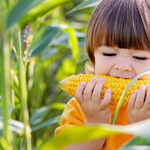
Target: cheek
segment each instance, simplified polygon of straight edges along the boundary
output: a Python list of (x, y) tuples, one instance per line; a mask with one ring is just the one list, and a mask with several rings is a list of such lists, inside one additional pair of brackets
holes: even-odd
[(100, 59), (97, 61), (95, 61), (95, 74), (103, 75), (107, 75), (108, 74), (110, 70), (112, 65), (110, 64), (112, 64), (110, 60), (109, 61), (106, 59)]
[(113, 66), (114, 62), (114, 58), (106, 57), (101, 54), (97, 53), (95, 53), (95, 74), (104, 75), (108, 75), (109, 72)]

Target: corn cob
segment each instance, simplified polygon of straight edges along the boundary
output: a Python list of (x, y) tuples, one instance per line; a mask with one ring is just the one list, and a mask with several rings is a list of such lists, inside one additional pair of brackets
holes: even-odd
[[(78, 75), (74, 75), (70, 76), (65, 79), (61, 81), (62, 86), (62, 90), (66, 92), (71, 96), (75, 96), (75, 92), (78, 85), (83, 81), (85, 81), (87, 83), (94, 77), (96, 76), (100, 78), (105, 78), (105, 83), (102, 89), (100, 97), (103, 99), (104, 98), (104, 94), (106, 89), (110, 89), (112, 94), (111, 99), (111, 105), (117, 105), (118, 102), (124, 90), (127, 85), (132, 79), (117, 78), (117, 77), (102, 75), (98, 75), (84, 74), (80, 74)], [(132, 93), (137, 89), (139, 89), (140, 85), (143, 85), (148, 86), (150, 84), (150, 80), (137, 80), (129, 89), (127, 92), (125, 97), (122, 103), (122, 107), (127, 106), (129, 99)]]

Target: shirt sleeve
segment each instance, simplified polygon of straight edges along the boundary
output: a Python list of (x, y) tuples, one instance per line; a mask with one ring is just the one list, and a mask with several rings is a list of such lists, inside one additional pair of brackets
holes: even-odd
[(61, 127), (60, 125), (57, 129), (56, 127), (55, 133), (55, 137), (56, 136), (66, 128), (68, 124), (78, 125), (79, 126), (83, 126), (84, 123), (86, 119), (85, 120), (85, 116), (81, 108), (79, 103), (77, 102), (75, 98), (72, 98), (67, 104), (62, 114), (61, 121)]

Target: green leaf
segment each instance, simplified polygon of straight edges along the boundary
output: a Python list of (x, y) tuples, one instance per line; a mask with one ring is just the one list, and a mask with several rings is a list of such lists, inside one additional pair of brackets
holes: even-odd
[(53, 45), (57, 46), (57, 45), (61, 46), (60, 45), (68, 46), (68, 35), (64, 32), (62, 32), (60, 36), (53, 42)]
[(62, 5), (71, 1), (72, 0), (56, 0), (58, 1), (50, 0), (45, 1), (39, 0), (19, 0), (15, 6), (8, 12), (7, 23), (6, 29), (9, 29), (19, 22), (20, 25), (23, 26), (29, 22), (34, 20), (35, 19), (48, 12), (52, 9), (60, 5)]
[(15, 6), (14, 4), (14, 7), (8, 12), (7, 23), (7, 27), (5, 28), (9, 29), (10, 28), (15, 24), (22, 18), (23, 18), (23, 17), (29, 10), (37, 5), (42, 0), (31, 0), (33, 1), (29, 0), (21, 0), (17, 2)]
[[(66, 39), (68, 39), (68, 44), (69, 44), (72, 54), (72, 59), (74, 60), (78, 60), (78, 51), (79, 53), (78, 44), (78, 38), (77, 38), (75, 30), (71, 27), (65, 23), (63, 21), (63, 24), (56, 24), (54, 25), (62, 29), (62, 32), (63, 30), (66, 34), (64, 34), (62, 33), (59, 38), (60, 42), (63, 43), (67, 40)], [(56, 44), (60, 44), (58, 42), (54, 41), (55, 46)], [(68, 37), (68, 38), (66, 36), (67, 33)], [(63, 40), (62, 38), (64, 38), (64, 42)]]
[(63, 110), (65, 108), (65, 104), (63, 103), (56, 102), (50, 105), (51, 106), (46, 106), (35, 110), (32, 115), (30, 119), (30, 125), (33, 126), (37, 124), (42, 121), (51, 109), (56, 109)]
[(102, 138), (108, 135), (112, 135), (120, 133), (116, 131), (114, 131), (107, 126), (102, 125), (98, 126), (86, 126), (82, 127), (74, 125), (68, 125), (58, 136), (52, 139), (52, 137), (51, 137), (38, 148), (35, 150), (47, 150), (47, 147), (50, 150), (58, 150), (58, 149), (66, 146), (72, 143), (79, 143), (81, 142), (94, 140), (100, 138)]
[[(125, 88), (125, 89), (122, 94), (120, 98), (116, 108), (112, 119), (111, 124), (114, 124), (116, 120), (119, 110), (122, 104), (124, 98), (128, 90), (132, 84), (142, 76), (145, 74), (146, 74), (150, 73), (150, 67), (147, 68), (140, 73), (129, 82), (129, 83)], [(105, 141), (107, 138), (106, 136), (106, 138)]]
[[(76, 69), (76, 65), (71, 65), (75, 62), (73, 60), (69, 59), (64, 59), (62, 63), (62, 64), (57, 71), (57, 73), (55, 77), (56, 80), (59, 81), (63, 79), (72, 74), (75, 74)], [(63, 69), (63, 74), (62, 72)]]
[(68, 12), (68, 14), (71, 13), (75, 12), (82, 9), (94, 6), (97, 6), (100, 2), (102, 0), (89, 0), (87, 1), (86, 1), (73, 8), (72, 10)]
[(45, 49), (50, 47), (51, 43), (57, 35), (59, 33), (60, 29), (59, 27), (53, 26), (48, 26), (46, 27), (41, 29), (34, 39), (33, 40), (30, 47), (29, 48), (29, 53), (31, 53), (31, 57), (34, 57), (42, 53)]
[(79, 35), (78, 39), (79, 43), (79, 47), (85, 47), (85, 36), (80, 37)]
[(20, 97), (20, 93), (16, 86), (10, 81), (10, 84), (11, 88), (15, 91), (16, 97), (17, 95), (19, 99)]
[(64, 109), (66, 105), (66, 104), (60, 102), (56, 102), (51, 105), (51, 109), (53, 109), (64, 110)]
[(31, 126), (35, 125), (43, 120), (43, 119), (47, 114), (49, 112), (50, 106), (46, 106), (48, 107), (43, 107), (39, 109), (36, 109), (33, 113), (30, 119), (30, 124)]
[(122, 92), (122, 96), (121, 96), (116, 108), (115, 113), (114, 111), (114, 115), (112, 119), (111, 124), (114, 124), (118, 114), (120, 108), (124, 98), (128, 90), (132, 84), (142, 76), (146, 74), (150, 73), (150, 67), (147, 68), (140, 73), (130, 81), (128, 85), (126, 87), (123, 93)]
[(118, 150), (150, 150), (150, 146), (141, 145), (143, 146), (141, 146), (137, 145), (139, 146), (128, 146), (124, 148)]
[(88, 60), (88, 56), (86, 56), (82, 58), (77, 61), (73, 64), (71, 65), (74, 65), (79, 64)]
[[(2, 108), (0, 106), (0, 116), (2, 116)], [(1, 100), (2, 95), (1, 97), (0, 95), (0, 100)], [(1, 102), (2, 101), (0, 101), (0, 102)]]
[(57, 54), (58, 50), (53, 48), (44, 53), (44, 55), (39, 59), (43, 61), (44, 60), (48, 59), (52, 57), (56, 54)]
[(19, 22), (21, 26), (22, 26), (28, 22), (34, 20), (34, 19), (43, 15), (48, 12), (52, 9), (56, 7), (67, 3), (73, 0), (48, 0), (46, 1), (42, 1), (44, 2), (40, 4), (32, 9), (26, 13), (24, 17), (23, 16)]
[(10, 117), (14, 109), (14, 104), (12, 104), (9, 110), (8, 115)]
[[(23, 123), (16, 120), (14, 120), (10, 119), (9, 121), (8, 119), (9, 125), (10, 130), (18, 134), (19, 135), (23, 135), (24, 133), (24, 124)], [(0, 117), (0, 130), (3, 130), (3, 119), (4, 118)], [(29, 131), (30, 133), (30, 128)]]
[(8, 148), (8, 143), (7, 143), (5, 138), (1, 136), (0, 137), (0, 146), (2, 150), (4, 150)]
[(121, 150), (123, 150), (129, 147), (129, 146), (138, 145), (149, 145), (150, 147), (150, 140), (144, 138), (138, 137), (133, 137), (133, 138), (124, 144), (123, 145), (120, 149)]
[(32, 128), (32, 132), (35, 131), (39, 130), (40, 129), (48, 126), (56, 123), (60, 122), (61, 115), (57, 116), (56, 117), (43, 122), (40, 124), (36, 126), (33, 126)]
[(75, 34), (75, 30), (73, 28), (69, 27), (64, 29), (63, 29), (68, 35), (69, 36), (68, 41), (69, 44), (71, 49), (72, 54), (72, 58), (75, 60), (79, 59), (78, 58), (77, 56), (78, 56), (79, 49), (78, 48), (78, 40)]
[[(62, 45), (68, 47), (68, 37), (67, 33), (63, 32), (62, 32), (60, 36), (54, 41), (53, 45)], [(84, 47), (85, 45), (85, 34), (84, 34), (80, 32), (75, 31), (75, 35), (78, 39), (78, 47)]]
[(118, 125), (110, 125), (106, 124), (96, 125), (90, 125), (79, 127), (81, 126), (71, 125), (66, 125), (65, 129), (57, 136), (56, 137), (52, 139), (52, 137), (48, 138), (46, 142), (42, 143), (42, 145), (35, 150), (40, 150), (48, 148), (50, 148), (50, 150), (56, 150), (70, 144), (74, 144), (78, 143), (83, 142), (94, 140), (101, 138), (103, 138), (109, 135), (112, 135), (122, 133), (132, 134), (133, 135), (140, 136), (146, 139), (150, 142), (150, 127), (149, 129), (150, 123), (150, 119), (148, 119), (143, 121), (129, 125), (124, 126)]

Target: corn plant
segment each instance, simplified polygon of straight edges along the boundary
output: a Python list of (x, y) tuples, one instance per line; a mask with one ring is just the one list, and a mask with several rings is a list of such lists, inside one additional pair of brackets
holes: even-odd
[[(32, 1), (28, 0), (8, 1), (2, 0), (0, 3), (0, 13), (1, 11), (0, 20), (0, 45), (1, 43), (0, 51), (1, 55), (0, 56), (0, 77), (1, 77), (0, 81), (1, 85), (0, 94), (1, 101), (0, 107), (1, 113), (1, 136), (0, 145), (1, 149), (24, 149), (31, 150), (35, 146), (31, 140), (32, 132), (46, 125), (44, 124), (39, 127), (34, 126), (32, 130), (32, 126), (40, 122), (33, 123), (32, 120), (34, 120), (34, 114), (30, 121), (30, 114), (34, 111), (29, 109), (29, 100), (33, 97), (28, 94), (32, 92), (32, 85), (31, 88), (28, 82), (33, 77), (32, 74), (28, 73), (35, 64), (36, 58), (34, 59), (35, 56), (39, 55), (48, 48), (55, 39), (60, 36), (61, 32), (66, 33), (71, 38), (70, 45), (73, 52), (78, 52), (77, 42), (77, 38), (74, 34), (74, 30), (66, 24), (66, 27), (61, 27), (61, 24), (55, 25), (46, 24), (43, 28), (39, 26), (41, 20), (48, 15), (44, 15), (47, 13), (52, 13), (52, 10), (57, 7), (71, 2), (71, 0), (59, 0), (55, 1), (51, 0), (46, 1), (40, 0)], [(60, 117), (59, 116), (54, 119), (52, 119), (45, 124), (52, 124), (59, 121)], [(65, 108), (62, 104), (58, 103), (59, 104), (51, 105), (48, 109), (56, 107), (60, 105), (61, 109)], [(70, 63), (76, 61), (75, 57), (70, 60)], [(53, 49), (51, 55), (53, 55), (57, 52)]]
[[(65, 146), (71, 143), (77, 143), (83, 141), (87, 141), (104, 137), (108, 135), (123, 133), (131, 133), (138, 137), (134, 138), (121, 149), (125, 149), (133, 145), (149, 145), (149, 121), (145, 121), (139, 124), (127, 127), (103, 126), (91, 126), (83, 128), (71, 126), (59, 136), (55, 138), (53, 137), (55, 128), (60, 125), (60, 117), (66, 103), (71, 98), (67, 94), (61, 91), (59, 81), (68, 76), (79, 72), (83, 72), (83, 66), (87, 59), (84, 46), (87, 23), (94, 8), (100, 1), (98, 0), (89, 0), (79, 4), (82, 1), (70, 0), (5, 0), (1, 0), (0, 5), (0, 84), (0, 149), (5, 150), (9, 150), (13, 149), (18, 150), (29, 150), (33, 149), (37, 150), (48, 149), (54, 150)], [(63, 10), (67, 8), (68, 6), (71, 10), (67, 9), (67, 17)], [(119, 108), (119, 104), (114, 117), (116, 117)], [(138, 129), (133, 130), (137, 125)], [(71, 131), (73, 136), (69, 136)], [(72, 20), (77, 20), (76, 23)], [(78, 5), (75, 8), (74, 5)]]

